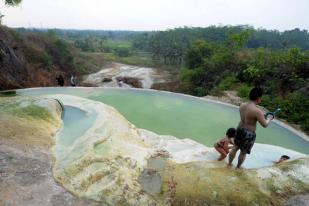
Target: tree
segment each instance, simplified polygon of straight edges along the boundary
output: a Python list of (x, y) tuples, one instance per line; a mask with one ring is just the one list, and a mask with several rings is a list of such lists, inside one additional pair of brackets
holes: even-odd
[(211, 45), (205, 41), (199, 40), (198, 40), (194, 42), (186, 54), (185, 60), (186, 58), (186, 65), (189, 67), (187, 68), (193, 69), (198, 67), (202, 64), (204, 59), (207, 58), (209, 58), (213, 53)]
[(4, 16), (4, 14), (3, 16), (0, 12), (0, 26), (2, 24), (1, 21)]
[[(22, 0), (6, 0), (4, 1), (6, 5), (12, 6), (16, 6), (21, 3)], [(5, 16), (0, 12), (0, 26), (1, 24), (2, 18)]]
[(16, 6), (21, 3), (22, 0), (5, 0), (5, 4), (11, 6)]

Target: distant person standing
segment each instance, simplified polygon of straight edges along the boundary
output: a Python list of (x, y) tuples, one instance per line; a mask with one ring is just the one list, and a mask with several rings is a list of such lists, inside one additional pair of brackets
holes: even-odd
[(76, 77), (73, 75), (71, 75), (70, 82), (71, 86), (75, 87), (76, 85)]
[(56, 81), (57, 80), (59, 86), (62, 86), (60, 87), (64, 86), (64, 79), (62, 75), (60, 73), (58, 77), (56, 77)]
[(122, 87), (123, 85), (123, 80), (122, 79), (118, 79), (116, 80), (117, 82), (118, 87)]
[(235, 143), (234, 147), (229, 155), (229, 161), (228, 166), (232, 166), (232, 162), (234, 159), (237, 151), (240, 149), (240, 153), (238, 158), (238, 162), (236, 168), (241, 168), (241, 166), (245, 160), (246, 154), (250, 154), (252, 148), (255, 142), (256, 136), (256, 123), (259, 122), (262, 127), (266, 128), (274, 117), (275, 116), (269, 116), (265, 120), (264, 113), (261, 109), (256, 106), (261, 103), (261, 99), (263, 92), (261, 88), (253, 88), (250, 92), (249, 97), (250, 101), (246, 103), (242, 103), (239, 108), (240, 114), (240, 121), (238, 127), (236, 131), (235, 139), (234, 143)]

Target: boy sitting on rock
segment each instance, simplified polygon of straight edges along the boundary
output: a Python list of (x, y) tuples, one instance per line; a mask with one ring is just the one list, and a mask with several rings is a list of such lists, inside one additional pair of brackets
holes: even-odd
[(228, 145), (230, 144), (234, 145), (234, 141), (233, 140), (235, 136), (236, 130), (235, 128), (229, 128), (226, 133), (226, 136), (218, 141), (218, 142), (214, 144), (214, 148), (219, 152), (221, 156), (218, 159), (218, 161), (224, 160), (229, 152), (229, 149), (233, 147)]

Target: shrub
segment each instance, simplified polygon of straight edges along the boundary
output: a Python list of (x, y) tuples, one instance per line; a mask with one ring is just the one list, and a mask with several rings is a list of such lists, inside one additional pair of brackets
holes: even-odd
[(41, 59), (43, 66), (48, 68), (49, 70), (53, 64), (53, 62), (52, 57), (48, 54), (49, 53), (43, 52), (41, 56)]
[(278, 117), (286, 119), (287, 121), (299, 124), (304, 131), (308, 132), (309, 130), (309, 113), (308, 109), (309, 105), (309, 95), (303, 92), (292, 92), (294, 93), (290, 93), (285, 97), (276, 97), (272, 98), (271, 96), (265, 95), (262, 98), (262, 106), (263, 106), (272, 111), (277, 108), (281, 108), (281, 112), (279, 114), (278, 112)]
[(245, 84), (244, 84), (239, 87), (237, 95), (242, 98), (248, 99), (250, 91), (251, 91), (252, 87), (249, 86)]
[(131, 55), (131, 50), (128, 48), (123, 47), (119, 47), (119, 48), (114, 49), (115, 54), (120, 57), (127, 57)]
[(228, 76), (222, 79), (219, 84), (216, 87), (215, 86), (211, 92), (213, 95), (218, 95), (222, 94), (223, 91), (234, 89), (235, 86), (237, 85), (238, 81), (234, 75), (230, 76)]

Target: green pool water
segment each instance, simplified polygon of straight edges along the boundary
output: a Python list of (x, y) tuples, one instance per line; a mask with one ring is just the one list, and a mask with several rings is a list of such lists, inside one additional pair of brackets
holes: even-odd
[(94, 115), (87, 115), (87, 113), (76, 108), (68, 106), (65, 106), (65, 112), (63, 116), (63, 119), (64, 125), (60, 134), (58, 138), (58, 142), (62, 145), (67, 146), (71, 146), (78, 137), (82, 135), (91, 127), (97, 117)]
[[(236, 127), (239, 121), (239, 116), (238, 109), (233, 107), (179, 94), (145, 90), (129, 89), (103, 88), (40, 88), (38, 89), (33, 89), (17, 90), (17, 95), (29, 95), (33, 96), (51, 94), (67, 94), (74, 95), (105, 103), (114, 107), (130, 121), (138, 127), (158, 133), (158, 134), (171, 135), (181, 138), (189, 138), (211, 147), (217, 140), (225, 135), (226, 130), (230, 127)], [(307, 154), (309, 154), (309, 143), (296, 134), (285, 128), (273, 122), (267, 129), (258, 127), (257, 132), (257, 142), (262, 143), (280, 146)]]

